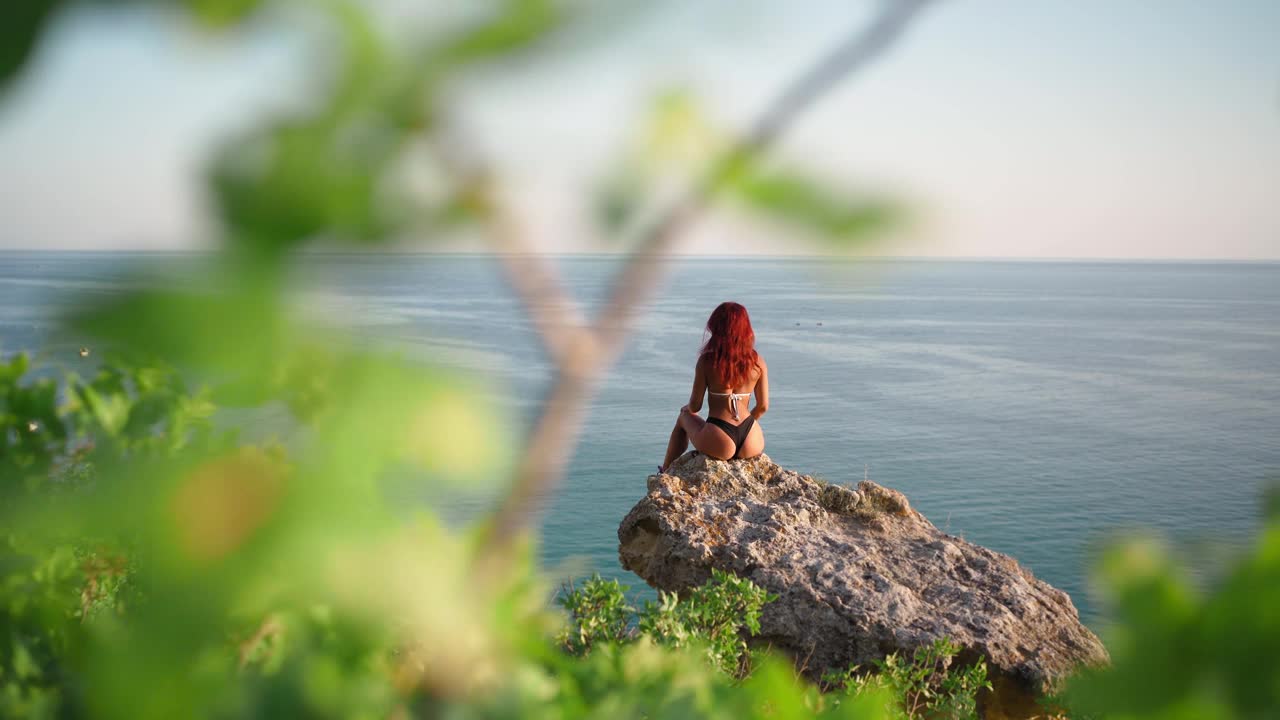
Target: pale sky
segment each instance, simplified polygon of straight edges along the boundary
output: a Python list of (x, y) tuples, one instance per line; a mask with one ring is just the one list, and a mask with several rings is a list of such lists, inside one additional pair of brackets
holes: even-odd
[[(834, 92), (794, 127), (777, 154), (837, 182), (899, 197), (915, 211), (916, 221), (884, 254), (925, 256), (1280, 259), (1280, 1), (1253, 0), (937, 0), (886, 60)], [(295, 27), (264, 23), (234, 42), (200, 35), (155, 10), (79, 10), (62, 17), (23, 80), (0, 103), (0, 248), (179, 249), (202, 247), (211, 234), (199, 172), (218, 139), (289, 103), (314, 73), (314, 59)], [(742, 128), (779, 85), (867, 15), (870, 5), (841, 2), (706, 1), (653, 3), (653, 10), (626, 12), (625, 25), (594, 39), (590, 32), (519, 70), (482, 76), (463, 93), (459, 114), (503, 168), (538, 248), (556, 253), (600, 249), (583, 216), (588, 184), (616, 159), (654, 93), (673, 86), (693, 87), (716, 122)], [(820, 251), (784, 229), (719, 219), (702, 225), (684, 251), (702, 254), (799, 253)], [(413, 3), (377, 0), (399, 12)]]

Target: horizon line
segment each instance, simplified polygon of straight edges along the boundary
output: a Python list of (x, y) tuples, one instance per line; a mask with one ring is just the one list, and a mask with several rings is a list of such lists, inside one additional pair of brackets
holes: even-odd
[[(1236, 264), (1280, 264), (1280, 257), (1154, 257), (1071, 256), (887, 255), (844, 253), (820, 254), (713, 254), (677, 253), (662, 258), (670, 260), (806, 260), (871, 261), (1079, 263)], [(619, 259), (630, 257), (627, 252), (595, 251), (510, 253), (472, 251), (418, 250), (390, 248), (308, 248), (297, 252), (302, 257), (331, 255), (400, 256), (410, 255), (465, 258), (532, 257)], [(135, 248), (99, 249), (79, 248), (0, 248), (0, 254), (38, 254), (133, 255), (216, 255), (220, 249), (157, 249)]]

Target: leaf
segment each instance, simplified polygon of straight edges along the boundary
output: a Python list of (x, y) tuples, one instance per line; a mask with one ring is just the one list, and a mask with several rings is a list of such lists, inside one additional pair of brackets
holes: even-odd
[(177, 406), (177, 398), (173, 396), (149, 395), (140, 399), (133, 406), (131, 410), (126, 409), (127, 421), (122, 429), (127, 433), (133, 435), (140, 435), (147, 432), (150, 428), (166, 419), (173, 413)]
[(213, 370), (233, 374), (266, 372), (280, 354), (287, 330), (273, 295), (267, 292), (231, 288), (221, 291), (138, 290), (74, 311), (65, 322), (82, 334), (104, 339), (134, 355), (159, 357), (170, 363), (193, 369)]
[(242, 22), (263, 4), (263, 0), (182, 0), (182, 2), (199, 21), (210, 27), (217, 28), (225, 28)]
[(411, 215), (408, 203), (394, 192), (399, 189), (391, 174), (415, 128), (406, 123), (417, 114), (408, 108), (422, 101), (422, 85), (409, 79), (392, 64), (385, 44), (368, 12), (359, 3), (342, 0), (321, 2), (340, 35), (338, 77), (321, 100), (308, 112), (282, 118), (228, 144), (213, 163), (207, 177), (230, 239), (262, 256), (279, 259), (281, 253), (321, 236), (360, 241), (379, 241), (406, 223)]
[(271, 257), (324, 234), (346, 239), (378, 239), (387, 235), (397, 222), (383, 202), (382, 182), (403, 139), (375, 115), (336, 122), (326, 117), (293, 119), (233, 144), (220, 156), (209, 177), (221, 217), (233, 239), (248, 248)]
[(15, 638), (12, 647), (12, 658), (13, 670), (19, 680), (30, 680), (40, 676), (40, 666), (24, 643)]
[(114, 436), (119, 434), (124, 428), (129, 417), (130, 409), (130, 400), (122, 394), (101, 394), (91, 386), (80, 384), (74, 388), (84, 405), (98, 424), (110, 435)]
[(748, 165), (746, 169), (731, 176), (723, 189), (729, 197), (764, 215), (798, 227), (819, 237), (846, 245), (867, 240), (897, 225), (902, 219), (902, 211), (884, 200), (857, 199), (831, 189), (793, 172), (781, 171), (768, 172)]
[(8, 363), (0, 363), (0, 385), (5, 385), (16, 384), (19, 379), (28, 371), (30, 364), (30, 356), (25, 352), (19, 352), (10, 357)]
[(501, 9), (489, 20), (462, 34), (448, 44), (442, 55), (444, 61), (451, 64), (461, 64), (495, 57), (528, 47), (558, 26), (564, 17), (553, 0), (505, 0)]
[(6, 91), (28, 62), (48, 22), (63, 4), (63, 0), (10, 0), (0, 4), (0, 92)]

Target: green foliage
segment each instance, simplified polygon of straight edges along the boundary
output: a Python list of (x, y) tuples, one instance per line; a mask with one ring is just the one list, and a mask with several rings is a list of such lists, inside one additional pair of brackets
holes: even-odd
[(800, 230), (804, 239), (823, 243), (832, 249), (853, 250), (902, 225), (906, 218), (903, 209), (891, 201), (844, 189), (798, 169), (767, 166), (747, 150), (719, 164), (715, 163), (733, 146), (730, 134), (712, 124), (692, 97), (682, 92), (666, 92), (657, 97), (632, 153), (605, 180), (596, 199), (596, 218), (605, 229), (615, 233), (643, 214), (645, 200), (670, 193), (670, 186), (699, 186), (758, 219), (775, 222), (790, 230)]
[(440, 62), (448, 64), (460, 64), (499, 57), (524, 49), (558, 27), (564, 18), (563, 10), (550, 0), (503, 0), (488, 20), (477, 25), (449, 41), (439, 54)]
[(46, 24), (62, 4), (61, 0), (25, 0), (21, 2), (4, 3), (0, 11), (0, 92), (6, 90), (9, 83), (13, 81), (31, 55)]
[[(707, 583), (691, 590), (683, 599), (672, 593), (660, 593), (659, 603), (647, 602), (637, 618), (626, 598), (626, 586), (594, 576), (578, 588), (568, 588), (558, 600), (569, 612), (569, 626), (560, 636), (562, 644), (574, 656), (596, 655), (587, 662), (573, 666), (580, 672), (653, 655), (659, 647), (675, 651), (671, 658), (701, 655), (707, 659), (703, 668), (683, 670), (703, 678), (702, 683), (718, 685), (724, 681), (709, 678), (704, 669), (713, 669), (720, 678), (731, 678), (744, 695), (763, 687), (775, 711), (791, 702), (790, 714), (805, 718), (845, 710), (859, 717), (875, 711), (886, 717), (947, 719), (976, 718), (978, 692), (990, 688), (985, 661), (961, 667), (954, 664), (961, 647), (943, 638), (915, 653), (906, 662), (894, 654), (875, 664), (873, 673), (855, 666), (843, 672), (827, 672), (820, 685), (831, 695), (824, 696), (798, 679), (793, 669), (781, 671), (776, 659), (766, 654), (752, 655), (746, 639), (759, 633), (761, 610), (777, 598), (745, 579), (717, 570)], [(650, 705), (640, 682), (633, 704), (621, 707), (641, 715), (668, 709)]]
[(1208, 596), (1196, 591), (1158, 542), (1138, 539), (1116, 547), (1106, 554), (1100, 568), (1100, 584), (1108, 589), (1116, 621), (1104, 636), (1114, 662), (1110, 668), (1085, 671), (1070, 684), (1063, 698), (1074, 716), (1142, 718), (1272, 718), (1280, 707), (1280, 576), (1280, 519), (1273, 517), (1265, 523), (1252, 553), (1234, 566)]
[(46, 372), (37, 377), (25, 352), (0, 361), (0, 438), (0, 487), (11, 493), (72, 489), (86, 482), (88, 467), (105, 459), (155, 457), (176, 452), (194, 441), (211, 442), (212, 432), (209, 421), (214, 409), (205, 390), (191, 391), (181, 376), (169, 365), (157, 359), (111, 357), (97, 367), (91, 379), (82, 379), (74, 372), (59, 376)]
[[(48, 26), (60, 11), (69, 6), (77, 4), (76, 0), (21, 0), (0, 4), (0, 95), (19, 76), (32, 56)], [(236, 25), (253, 13), (265, 0), (165, 0), (78, 0), (83, 4), (94, 2), (105, 5), (148, 2), (163, 6), (179, 4), (188, 9), (193, 17), (208, 27), (228, 27)]]
[(751, 210), (808, 232), (814, 236), (844, 246), (873, 238), (901, 223), (903, 211), (888, 201), (853, 197), (851, 193), (839, 192), (794, 171), (766, 171), (762, 169), (751, 169), (734, 175), (726, 186), (727, 194)]
[(823, 685), (832, 690), (842, 691), (846, 694), (857, 695), (876, 689), (886, 690), (894, 699), (895, 707), (908, 718), (964, 719), (977, 718), (977, 696), (982, 689), (991, 690), (985, 660), (965, 666), (955, 666), (961, 648), (946, 638), (938, 638), (931, 645), (917, 649), (908, 660), (895, 653), (875, 663), (875, 673), (864, 672), (857, 666), (841, 671), (828, 671), (822, 678)]
[(778, 598), (748, 580), (719, 570), (713, 570), (712, 578), (706, 583), (692, 590), (684, 600), (678, 600), (673, 594), (661, 593), (659, 604), (647, 601), (639, 619), (639, 629), (660, 643), (673, 647), (685, 647), (692, 641), (704, 643), (709, 660), (717, 668), (732, 675), (740, 676), (749, 673), (751, 656), (744, 635), (751, 636), (760, 633), (760, 616), (764, 605)]
[(625, 594), (628, 589), (616, 580), (605, 581), (596, 574), (579, 588), (569, 587), (558, 600), (570, 615), (570, 624), (561, 637), (566, 648), (572, 653), (585, 653), (595, 646), (607, 643), (617, 644), (643, 637), (662, 646), (675, 649), (696, 647), (704, 650), (711, 665), (731, 676), (742, 677), (750, 673), (752, 657), (746, 639), (759, 633), (761, 612), (764, 605), (777, 598), (748, 580), (714, 569), (711, 580), (693, 590), (683, 600), (673, 593), (661, 592), (658, 604), (648, 600), (639, 615), (628, 602)]
[(83, 580), (73, 549), (64, 546), (50, 549), (35, 547), (10, 534), (0, 539), (0, 717), (15, 717), (49, 715), (60, 705), (62, 688), (71, 680), (68, 669), (70, 651), (81, 641), (81, 629), (76, 619)]
[[(295, 359), (259, 372), (231, 354), (213, 353), (192, 365), (213, 376), (240, 373), (259, 386), (259, 401), (309, 398), (295, 416), (316, 440), (291, 449), (245, 445), (211, 430), (215, 411), (209, 391), (157, 360), (111, 355), (86, 374), (38, 372), (23, 355), (3, 364), (7, 459), (32, 442), (17, 431), (35, 409), (51, 429), (38, 446), (39, 482), (8, 487), (1, 513), (11, 531), (0, 548), (0, 712), (20, 716), (175, 717), (201, 712), (228, 714), (387, 715), (408, 708), (457, 708), (489, 715), (574, 717), (679, 712), (710, 718), (758, 713), (777, 703), (815, 708), (811, 688), (770, 660), (748, 655), (745, 636), (758, 632), (760, 610), (771, 597), (748, 581), (720, 573), (681, 602), (669, 594), (637, 619), (619, 583), (594, 578), (562, 598), (572, 629), (556, 645), (572, 652), (550, 651), (554, 625), (526, 555), (497, 586), (477, 586), (471, 578), (473, 539), (453, 536), (427, 514), (406, 528), (378, 491), (377, 476), (398, 458), (416, 455), (433, 476), (446, 477), (482, 455), (466, 438), (481, 433), (451, 399), (472, 394), (391, 361), (299, 344)], [(236, 339), (287, 348), (290, 342), (260, 334)], [(130, 308), (144, 318), (162, 307), (145, 303)]]
[(616, 579), (605, 581), (597, 573), (579, 588), (569, 587), (559, 598), (559, 604), (569, 612), (570, 625), (561, 638), (567, 649), (575, 653), (585, 653), (597, 644), (625, 642), (629, 637), (629, 628), (635, 609), (628, 604), (625, 594), (629, 588), (620, 584)]
[(208, 26), (217, 28), (232, 26), (243, 21), (263, 4), (265, 0), (180, 0), (191, 12), (196, 19)]

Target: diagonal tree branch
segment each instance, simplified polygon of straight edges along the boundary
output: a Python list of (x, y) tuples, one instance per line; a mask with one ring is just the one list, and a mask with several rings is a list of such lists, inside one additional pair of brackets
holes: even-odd
[(584, 316), (578, 304), (566, 293), (553, 264), (538, 254), (525, 241), (525, 236), (516, 219), (497, 197), (487, 180), (477, 188), (477, 200), (488, 223), (490, 236), (510, 286), (515, 289), (528, 313), (545, 348), (558, 368), (570, 363), (575, 347), (593, 344)]
[(850, 36), (784, 89), (767, 107), (750, 131), (711, 165), (701, 181), (645, 231), (625, 265), (609, 299), (589, 333), (580, 334), (563, 355), (559, 370), (516, 470), (512, 488), (494, 514), (482, 551), (484, 560), (497, 560), (529, 521), (563, 475), (587, 404), (604, 372), (617, 356), (639, 309), (647, 301), (662, 272), (661, 262), (682, 232), (698, 218), (727, 180), (766, 150), (790, 127), (796, 117), (842, 80), (880, 56), (902, 34), (917, 13), (932, 0), (888, 0), (873, 22)]
[(574, 346), (590, 343), (590, 332), (580, 307), (565, 291), (553, 264), (540, 255), (527, 243), (525, 232), (498, 193), (492, 172), (471, 153), (473, 149), (455, 123), (447, 132), (453, 141), (439, 144), (437, 151), (441, 164), (454, 177), (460, 200), (482, 219), (487, 229), (486, 236), (493, 244), (504, 274), (528, 313), (544, 348), (557, 367), (564, 367)]

